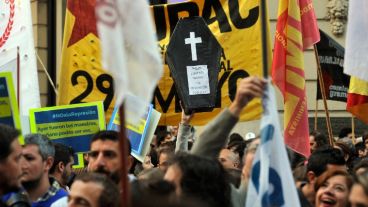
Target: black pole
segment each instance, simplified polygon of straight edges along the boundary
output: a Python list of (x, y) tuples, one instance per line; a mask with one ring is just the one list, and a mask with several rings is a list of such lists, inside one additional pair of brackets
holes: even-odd
[(127, 160), (129, 155), (128, 152), (129, 152), (128, 148), (126, 131), (125, 124), (125, 108), (123, 103), (119, 108), (120, 127), (119, 136), (119, 140), (121, 156), (121, 172), (120, 176), (121, 182), (120, 180), (121, 191), (120, 195), (121, 203), (121, 207), (129, 207), (131, 206), (130, 195), (130, 191), (128, 177)]
[(261, 14), (261, 32), (262, 38), (261, 36), (262, 42), (262, 50), (263, 76), (264, 78), (268, 78), (268, 71), (269, 67), (268, 56), (268, 49), (269, 51), (268, 44), (268, 39), (267, 20), (268, 22), (267, 15), (267, 5), (266, 0), (261, 0), (261, 6), (260, 4)]
[[(55, 83), (56, 77), (56, 70), (57, 66), (56, 65), (56, 1), (52, 0), (51, 1), (47, 1), (47, 10), (48, 8), (47, 15), (47, 48), (48, 46), (47, 53), (47, 69), (53, 82)], [(55, 106), (56, 100), (56, 95), (52, 86), (48, 81), (47, 104), (47, 106)]]

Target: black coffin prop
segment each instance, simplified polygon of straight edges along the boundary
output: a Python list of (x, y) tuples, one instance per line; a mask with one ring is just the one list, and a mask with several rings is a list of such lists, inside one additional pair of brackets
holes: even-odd
[(167, 48), (166, 59), (175, 83), (176, 89), (183, 106), (186, 113), (194, 111), (199, 112), (212, 111), (215, 106), (218, 84), (218, 76), (220, 69), (220, 61), (222, 48), (207, 26), (206, 23), (202, 17), (190, 17), (179, 20), (174, 30)]

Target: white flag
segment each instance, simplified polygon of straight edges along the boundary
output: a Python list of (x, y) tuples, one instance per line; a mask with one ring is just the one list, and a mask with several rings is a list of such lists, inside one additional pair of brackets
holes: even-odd
[(19, 103), (23, 132), (27, 132), (27, 118), (29, 115), (29, 109), (40, 107), (40, 97), (36, 61), (34, 45), (32, 22), (31, 9), (29, 0), (8, 0), (6, 1), (0, 1), (0, 6), (1, 10), (0, 21), (0, 71), (11, 71), (13, 74), (13, 78), (16, 91), (17, 89), (17, 48), (19, 48), (19, 65), (20, 69), (19, 80)]
[(299, 207), (300, 204), (292, 174), (284, 142), (279, 124), (278, 115), (276, 107), (276, 100), (273, 85), (268, 84), (263, 100), (263, 115), (261, 121), (261, 143), (258, 148), (253, 163), (248, 188), (246, 207), (253, 207), (257, 206), (268, 207), (274, 206), (287, 207)]
[[(116, 104), (120, 105), (127, 94), (133, 95), (138, 97), (147, 104), (151, 102), (152, 96), (155, 88), (162, 74), (163, 68), (153, 24), (153, 20), (146, 0), (125, 0), (113, 1), (97, 0), (96, 5), (97, 29), (101, 41), (102, 55), (102, 61), (105, 69), (113, 75), (116, 93)], [(140, 115), (145, 111), (139, 111)], [(140, 109), (145, 107), (136, 107)]]
[(349, 2), (348, 24), (347, 28), (345, 56), (344, 69), (344, 73), (349, 75), (358, 77), (358, 78), (363, 80), (368, 81), (368, 60), (367, 56), (368, 52), (368, 43), (367, 39), (368, 29), (368, 1), (364, 0), (354, 0)]

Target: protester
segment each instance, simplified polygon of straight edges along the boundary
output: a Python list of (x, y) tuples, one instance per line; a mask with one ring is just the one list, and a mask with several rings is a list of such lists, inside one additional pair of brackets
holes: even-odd
[(324, 149), (319, 149), (312, 153), (308, 160), (307, 169), (307, 174), (306, 174), (308, 181), (300, 186), (298, 192), (302, 207), (303, 206), (312, 206), (315, 202), (316, 193), (315, 188), (318, 177), (322, 175), (325, 171), (330, 170), (338, 170), (347, 171), (344, 158), (341, 152), (337, 149), (329, 148)]
[(143, 180), (136, 180), (132, 182), (131, 186), (132, 202), (132, 206), (135, 207), (161, 206), (156, 204), (161, 204), (165, 203), (167, 204), (174, 203), (176, 199), (175, 196), (175, 186), (171, 183), (164, 180), (151, 180), (145, 179)]
[(219, 162), (211, 159), (185, 153), (180, 153), (175, 155), (172, 163), (166, 173), (164, 179), (175, 184), (176, 193), (179, 198), (184, 199), (187, 197), (196, 199), (213, 207), (231, 207), (231, 200), (230, 187), (225, 178), (226, 176), (224, 169)]
[(70, 177), (72, 173), (72, 166), (74, 162), (73, 154), (73, 150), (71, 148), (59, 143), (55, 143), (54, 145), (55, 149), (55, 158), (52, 166), (49, 171), (50, 176), (51, 176), (58, 182), (61, 187), (68, 191), (68, 187), (67, 185)]
[[(234, 133), (230, 135), (229, 141), (226, 147), (226, 148), (230, 150), (236, 154), (239, 160), (243, 158), (244, 152), (245, 149), (247, 145), (246, 143), (240, 135), (236, 133)], [(240, 161), (239, 166), (240, 170), (242, 168), (242, 164)]]
[[(88, 170), (91, 172), (95, 172), (105, 174), (117, 184), (120, 182), (121, 166), (121, 158), (118, 132), (114, 131), (108, 130), (106, 131), (101, 131), (97, 133), (92, 137), (90, 146)], [(131, 147), (129, 142), (128, 148), (127, 167), (128, 173), (133, 163), (133, 157), (130, 155), (131, 151)], [(134, 176), (130, 175), (130, 177), (132, 180)]]
[(360, 143), (356, 143), (355, 146), (355, 153), (359, 158), (363, 158), (367, 156), (367, 150), (364, 143), (362, 142), (358, 142)]
[(81, 175), (77, 177), (73, 184), (72, 184), (70, 193), (68, 199), (68, 207), (78, 207), (82, 206), (89, 207), (119, 207), (120, 205), (119, 201), (120, 201), (119, 197), (120, 195), (118, 186), (106, 176), (101, 174), (93, 173), (87, 173)]
[(228, 149), (225, 148), (220, 151), (219, 158), (218, 158), (220, 162), (225, 169), (237, 169), (239, 170), (240, 165), (240, 161), (238, 155), (236, 154), (232, 151)]
[(248, 146), (245, 150), (243, 161), (242, 176), (244, 180), (248, 180), (250, 175), (251, 170), (254, 157), (257, 149), (260, 143), (260, 139), (258, 138), (254, 138), (256, 139), (252, 139)]
[(339, 141), (338, 141), (334, 143), (334, 148), (339, 149), (340, 151), (343, 155), (346, 162), (346, 166), (349, 172), (353, 169), (354, 161), (356, 157), (354, 153), (354, 149), (350, 147), (349, 146), (347, 143)]
[[(192, 154), (197, 156), (214, 160), (217, 160), (220, 152), (225, 146), (230, 133), (233, 128), (238, 121), (240, 114), (244, 108), (253, 98), (263, 96), (263, 90), (267, 82), (263, 79), (255, 77), (248, 77), (243, 79), (239, 83), (234, 100), (229, 107), (222, 111), (215, 119), (208, 123), (203, 131), (196, 140), (190, 152)], [(229, 184), (231, 189), (231, 204), (235, 207), (243, 207), (245, 203), (247, 180), (246, 178), (240, 182), (242, 183), (238, 189)], [(189, 131), (185, 131), (191, 128), (180, 123), (177, 142), (183, 142), (188, 139)], [(180, 143), (179, 146), (183, 146)]]
[(161, 180), (163, 179), (164, 175), (163, 171), (158, 168), (149, 168), (151, 169), (146, 169), (140, 172), (138, 176), (138, 179), (141, 180), (143, 179), (144, 180), (156, 181)]
[(341, 129), (338, 136), (340, 140), (341, 139), (346, 139), (346, 138), (351, 140), (352, 138), (352, 128), (348, 127), (345, 127)]
[(366, 159), (361, 159), (359, 162), (358, 161), (354, 167), (353, 172), (354, 175), (358, 175), (368, 171), (368, 160)]
[(20, 188), (20, 177), (22, 173), (20, 166), (20, 161), (22, 157), (22, 149), (20, 145), (18, 140), (19, 132), (11, 127), (1, 124), (0, 125), (0, 196), (18, 189)]
[(54, 146), (50, 140), (46, 136), (39, 134), (29, 134), (24, 137), (24, 141), (25, 145), (23, 147), (22, 153), (25, 160), (21, 165), (22, 171), (23, 173), (21, 179), (22, 184), (25, 189), (29, 195), (32, 202), (32, 207), (42, 207), (65, 206), (67, 205), (67, 197), (68, 193), (60, 187), (59, 183), (53, 178), (49, 176), (49, 171), (53, 163), (54, 159), (55, 151)]
[(318, 178), (316, 183), (315, 190), (316, 192), (315, 207), (323, 207), (327, 206), (342, 207), (347, 207), (349, 202), (349, 195), (350, 189), (352, 185), (352, 180), (350, 176), (346, 171), (333, 170), (329, 170)]
[[(0, 124), (0, 198), (1, 198), (5, 195), (9, 195), (7, 197), (0, 200), (0, 207), (4, 207), (11, 206), (7, 204), (13, 193), (17, 195), (21, 188), (20, 179), (22, 173), (20, 165), (22, 159), (22, 149), (18, 141), (19, 135), (18, 131), (6, 125)], [(27, 196), (22, 196), (23, 200), (15, 200), (10, 204), (18, 203), (22, 202), (24, 207), (30, 206)], [(3, 199), (5, 200), (3, 203)]]
[(307, 168), (304, 162), (300, 162), (294, 169), (293, 167), (293, 175), (295, 183), (297, 188), (300, 189), (301, 186), (306, 184), (308, 181), (306, 174), (307, 172)]
[(176, 141), (177, 136), (178, 132), (178, 126), (168, 126), (168, 131), (170, 134), (171, 139), (168, 141)]
[(170, 165), (170, 161), (174, 155), (174, 149), (171, 147), (162, 147), (162, 145), (161, 145), (159, 150), (158, 151), (159, 162), (158, 167), (164, 172), (166, 172), (169, 165)]
[(151, 160), (151, 156), (147, 155), (144, 157), (144, 159), (142, 164), (143, 170), (145, 170), (150, 169), (156, 167), (152, 164)]
[(312, 154), (315, 150), (316, 150), (322, 147), (328, 146), (329, 144), (327, 137), (323, 134), (317, 131), (312, 131), (309, 136), (310, 144), (310, 149)]
[(354, 183), (351, 190), (349, 198), (350, 203), (350, 207), (368, 207), (368, 172), (366, 171), (354, 176)]

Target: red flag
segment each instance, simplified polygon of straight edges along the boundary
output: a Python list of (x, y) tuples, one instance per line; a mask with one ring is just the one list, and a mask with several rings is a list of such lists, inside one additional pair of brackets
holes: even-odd
[(279, 0), (279, 11), (275, 39), (274, 54), (272, 68), (272, 78), (283, 94), (284, 98), (284, 106), (285, 110), (284, 123), (284, 129), (285, 143), (293, 150), (307, 157), (310, 155), (309, 144), (309, 134), (307, 100), (305, 90), (305, 83), (303, 50), (309, 47), (313, 44), (319, 41), (320, 37), (313, 7), (311, 0)]
[(367, 124), (368, 124), (368, 82), (365, 81), (357, 78), (358, 77), (351, 76), (350, 83), (347, 100), (347, 111), (348, 111), (354, 115), (360, 120)]

